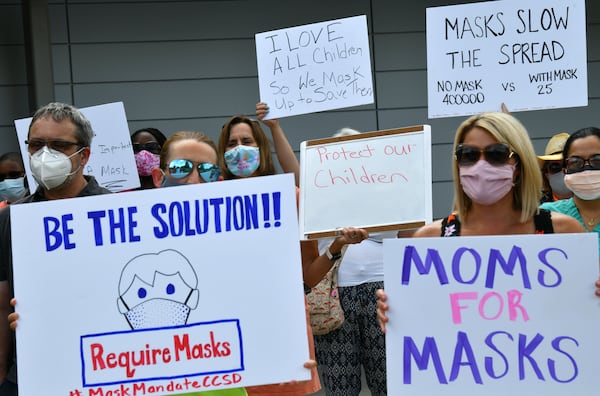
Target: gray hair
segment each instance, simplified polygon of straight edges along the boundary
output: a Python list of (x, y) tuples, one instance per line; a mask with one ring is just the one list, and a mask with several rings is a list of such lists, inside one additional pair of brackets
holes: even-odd
[(353, 135), (360, 134), (360, 132), (350, 128), (346, 127), (344, 127), (337, 131), (333, 136), (333, 137), (337, 137), (348, 136)]
[(83, 114), (80, 110), (73, 106), (68, 104), (57, 102), (52, 102), (38, 109), (33, 116), (29, 129), (28, 134), (35, 121), (41, 118), (47, 119), (50, 118), (56, 122), (60, 122), (66, 119), (70, 120), (76, 127), (76, 138), (78, 143), (85, 147), (90, 147), (94, 133), (92, 129), (91, 124), (87, 118)]

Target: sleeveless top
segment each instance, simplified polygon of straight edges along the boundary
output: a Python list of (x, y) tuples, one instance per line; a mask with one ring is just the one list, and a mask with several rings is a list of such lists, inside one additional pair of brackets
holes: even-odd
[[(545, 209), (539, 209), (538, 213), (534, 215), (535, 234), (547, 234), (554, 233), (550, 211)], [(459, 217), (456, 213), (454, 213), (442, 220), (441, 231), (441, 237), (447, 237), (460, 236), (460, 231), (461, 225)]]

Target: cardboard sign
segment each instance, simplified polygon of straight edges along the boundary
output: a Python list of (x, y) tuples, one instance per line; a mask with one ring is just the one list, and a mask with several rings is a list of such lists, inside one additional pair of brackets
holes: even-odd
[[(100, 185), (114, 192), (129, 190), (138, 188), (140, 184), (124, 107), (122, 102), (106, 104), (79, 109), (91, 123), (94, 134), (92, 141), (90, 158), (84, 169), (84, 174), (94, 176)], [(32, 175), (29, 164), (29, 157), (26, 142), (32, 117), (14, 120), (29, 186), (31, 192), (35, 191), (38, 185)]]
[(427, 8), (428, 116), (434, 118), (469, 115), (485, 111), (500, 110), (501, 103), (505, 102), (510, 111), (517, 111), (584, 106), (588, 105), (585, 0), (551, 0), (539, 2), (514, 0), (480, 2), (461, 5)]
[(598, 276), (598, 239), (595, 233), (573, 234), (518, 235), (469, 237), (384, 239), (385, 286), (390, 306), (386, 337), (388, 394), (449, 395), (500, 395), (585, 394), (600, 385), (600, 378), (597, 374), (598, 338), (600, 299), (594, 295), (594, 283)]
[(374, 99), (366, 16), (359, 16), (260, 33), (255, 35), (259, 82), (260, 100), (270, 105), (267, 118), (276, 118), (373, 103)]
[(320, 237), (334, 235), (340, 228), (348, 226), (362, 227), (370, 231), (380, 231), (417, 227), (431, 221), (432, 215), (431, 150), (430, 125), (417, 126), (358, 134), (349, 136), (306, 141), (301, 144), (300, 213), (301, 234), (306, 238)]
[(303, 367), (309, 355), (298, 232), (295, 186), (291, 174), (239, 180), (16, 205), (11, 210), (15, 292), (20, 316), (17, 332), (19, 394), (23, 396), (51, 395), (62, 396), (149, 394), (167, 395), (309, 379), (310, 371)]

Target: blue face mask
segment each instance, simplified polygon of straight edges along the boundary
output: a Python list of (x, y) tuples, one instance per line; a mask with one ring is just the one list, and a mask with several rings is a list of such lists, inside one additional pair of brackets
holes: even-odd
[(9, 202), (13, 202), (18, 200), (24, 197), (27, 191), (24, 184), (24, 177), (12, 179), (6, 179), (0, 182), (0, 200), (6, 200)]
[(252, 175), (258, 168), (260, 164), (260, 159), (259, 148), (250, 146), (238, 145), (224, 153), (224, 159), (227, 166), (231, 173), (239, 177), (247, 177)]

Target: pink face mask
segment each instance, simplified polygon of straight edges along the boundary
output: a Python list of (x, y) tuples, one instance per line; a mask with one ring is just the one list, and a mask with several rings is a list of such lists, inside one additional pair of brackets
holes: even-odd
[(135, 159), (137, 167), (138, 173), (141, 176), (150, 176), (152, 169), (159, 167), (160, 163), (160, 156), (152, 153), (146, 150), (142, 150), (135, 154)]
[(472, 201), (482, 205), (491, 205), (497, 202), (512, 190), (513, 184), (513, 176), (516, 164), (507, 164), (499, 166), (490, 165), (486, 160), (481, 160), (471, 166), (466, 167), (462, 166), (459, 169), (460, 181), (464, 192)]
[(600, 171), (596, 170), (586, 170), (584, 171), (565, 175), (564, 180), (566, 186), (578, 197), (583, 200), (595, 200), (600, 198)]

